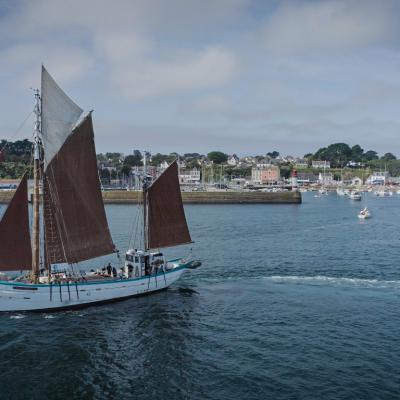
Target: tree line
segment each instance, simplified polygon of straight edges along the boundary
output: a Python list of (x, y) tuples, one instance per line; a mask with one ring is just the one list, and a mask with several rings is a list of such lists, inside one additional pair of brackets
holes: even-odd
[[(350, 146), (345, 143), (335, 143), (320, 148), (314, 153), (308, 153), (304, 155), (311, 165), (312, 160), (325, 160), (330, 162), (332, 168), (343, 168), (351, 161), (373, 169), (386, 169), (394, 176), (400, 175), (400, 162), (392, 152), (384, 153), (380, 158), (375, 150), (365, 150), (359, 145)], [(251, 167), (247, 166), (227, 166), (228, 154), (221, 151), (212, 151), (206, 154), (202, 154), (197, 152), (180, 154), (174, 152), (167, 154), (157, 153), (148, 158), (149, 165), (157, 166), (164, 162), (170, 163), (177, 158), (183, 161), (188, 169), (198, 167), (206, 161), (211, 162), (215, 165), (224, 165), (224, 174), (231, 176), (244, 176), (249, 175)], [(32, 142), (27, 139), (12, 141), (0, 140), (0, 178), (19, 178), (30, 163), (32, 155)], [(105, 168), (100, 169), (100, 175), (105, 178), (114, 178), (119, 174), (129, 175), (132, 167), (143, 166), (142, 154), (139, 150), (135, 150), (124, 157), (122, 153), (114, 152), (109, 152), (97, 155), (99, 165), (113, 167), (111, 172)], [(280, 154), (275, 150), (261, 155), (252, 156), (255, 162), (267, 162), (278, 158)], [(291, 168), (289, 164), (281, 165), (284, 175), (288, 175)]]
[(343, 168), (350, 162), (362, 163), (367, 165), (376, 160), (389, 161), (396, 160), (396, 156), (390, 152), (386, 153), (381, 157), (379, 157), (377, 152), (373, 150), (364, 151), (361, 146), (357, 144), (351, 147), (345, 143), (335, 143), (325, 147), (323, 147), (317, 150), (314, 154), (310, 153), (304, 155), (304, 158), (311, 160), (325, 160), (330, 162), (332, 167), (337, 168)]

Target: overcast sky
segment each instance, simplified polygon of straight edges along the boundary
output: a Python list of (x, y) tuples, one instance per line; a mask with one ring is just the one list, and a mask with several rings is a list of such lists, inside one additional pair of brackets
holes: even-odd
[[(278, 149), (282, 154), (301, 155), (333, 142), (342, 141), (382, 152), (391, 151), (400, 157), (400, 0), (296, 0), (290, 1), (268, 0), (60, 0), (11, 1), (0, 0), (0, 137), (9, 139), (32, 109), (33, 97), (29, 87), (39, 87), (41, 62), (72, 98), (85, 110), (93, 109), (97, 152), (120, 151), (127, 154), (134, 148), (147, 149), (153, 152), (206, 152), (216, 150), (242, 155), (259, 154)], [(16, 137), (31, 137), (33, 119), (31, 119)]]

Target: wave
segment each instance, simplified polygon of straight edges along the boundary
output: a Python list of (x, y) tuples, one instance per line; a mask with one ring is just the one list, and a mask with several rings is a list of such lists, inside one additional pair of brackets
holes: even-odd
[(383, 288), (400, 289), (400, 280), (388, 280), (368, 279), (356, 278), (340, 277), (324, 276), (320, 275), (314, 276), (284, 276), (277, 275), (265, 277), (263, 278), (278, 283), (288, 283), (321, 286), (344, 286), (364, 288)]

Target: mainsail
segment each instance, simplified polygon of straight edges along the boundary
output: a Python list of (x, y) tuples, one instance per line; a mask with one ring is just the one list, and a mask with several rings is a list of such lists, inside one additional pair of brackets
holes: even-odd
[(158, 248), (167, 247), (190, 243), (192, 242), (188, 228), (185, 216), (180, 189), (178, 177), (178, 168), (177, 163), (175, 160), (150, 187), (146, 189), (147, 206), (148, 210), (147, 233), (147, 248)]
[(48, 263), (73, 263), (116, 252), (110, 233), (102, 199), (98, 174), (91, 113), (87, 115), (81, 122), (76, 125), (82, 110), (71, 101), (43, 68), (42, 75), (42, 131), (45, 163), (44, 178), (44, 211), (45, 243)]
[(0, 222), (0, 270), (5, 271), (30, 269), (32, 264), (32, 255), (29, 226), (28, 198), (27, 189), (27, 176), (25, 173), (11, 201)]

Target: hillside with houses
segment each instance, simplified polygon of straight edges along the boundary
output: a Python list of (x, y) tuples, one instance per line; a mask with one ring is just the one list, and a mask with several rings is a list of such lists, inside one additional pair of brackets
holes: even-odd
[[(210, 187), (223, 188), (238, 188), (265, 185), (289, 185), (292, 175), (296, 173), (298, 185), (334, 185), (339, 182), (350, 185), (398, 183), (400, 174), (400, 161), (391, 153), (386, 153), (380, 156), (374, 150), (365, 151), (358, 145), (351, 147), (344, 143), (337, 143), (319, 149), (314, 153), (309, 153), (303, 156), (282, 155), (277, 151), (267, 152), (262, 155), (247, 155), (229, 154), (219, 151), (212, 151), (207, 154), (193, 153), (147, 154), (147, 174), (155, 180), (173, 160), (177, 159), (179, 167), (179, 180), (182, 186), (192, 188)], [(143, 155), (138, 149), (127, 154), (112, 152), (97, 155), (99, 175), (103, 189), (120, 188), (138, 189), (143, 171)], [(2, 185), (13, 184), (29, 165), (31, 154), (31, 143), (27, 140), (8, 142), (4, 140), (0, 142), (0, 177)]]

